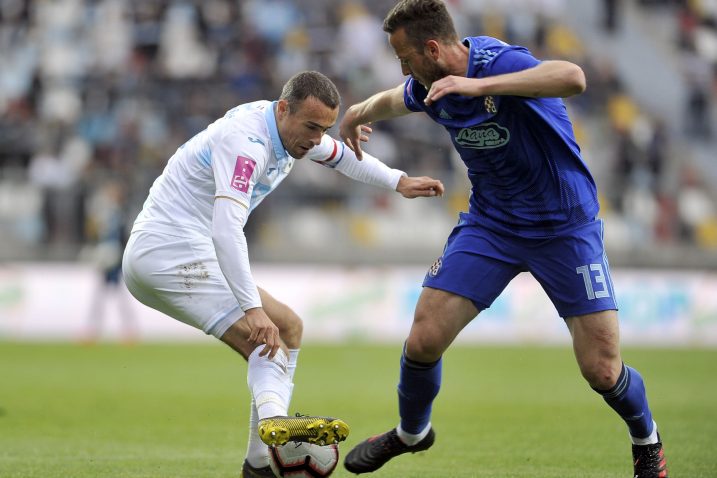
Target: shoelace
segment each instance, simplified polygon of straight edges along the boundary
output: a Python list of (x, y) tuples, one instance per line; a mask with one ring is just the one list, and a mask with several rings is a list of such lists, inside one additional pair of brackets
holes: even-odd
[(398, 449), (402, 449), (406, 447), (406, 446), (400, 439), (395, 431), (391, 431), (383, 435), (379, 435), (377, 439), (373, 441), (373, 448), (379, 448), (385, 451), (392, 451)]

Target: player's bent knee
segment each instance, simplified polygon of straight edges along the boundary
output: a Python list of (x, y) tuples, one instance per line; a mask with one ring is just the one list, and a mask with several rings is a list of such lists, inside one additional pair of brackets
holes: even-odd
[(603, 390), (608, 390), (612, 388), (618, 380), (622, 366), (621, 362), (607, 359), (596, 360), (589, 364), (581, 364), (581, 371), (584, 378), (592, 388)]
[(293, 312), (287, 316), (287, 320), (283, 321), (280, 325), (278, 325), (281, 339), (286, 343), (288, 348), (299, 348), (303, 334), (303, 320), (296, 314)]
[(412, 360), (419, 362), (429, 363), (438, 360), (442, 355), (445, 350), (443, 346), (430, 337), (425, 335), (417, 335), (412, 332), (406, 342), (406, 355)]

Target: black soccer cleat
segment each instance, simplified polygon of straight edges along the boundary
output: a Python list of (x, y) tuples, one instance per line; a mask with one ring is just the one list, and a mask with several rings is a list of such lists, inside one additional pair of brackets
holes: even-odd
[(272, 470), (270, 466), (266, 466), (261, 468), (255, 468), (252, 466), (245, 460), (242, 467), (241, 478), (275, 478), (275, 475)]
[(374, 436), (356, 445), (346, 456), (344, 462), (344, 467), (349, 471), (356, 474), (372, 472), (378, 469), (391, 459), (397, 456), (408, 452), (413, 453), (426, 450), (432, 446), (435, 440), (435, 433), (432, 427), (428, 433), (421, 441), (414, 445), (410, 446), (401, 441), (395, 428), (385, 433)]
[(658, 442), (654, 444), (642, 445), (632, 445), (632, 449), (634, 468), (634, 478), (668, 478), (668, 472), (662, 443), (658, 432)]

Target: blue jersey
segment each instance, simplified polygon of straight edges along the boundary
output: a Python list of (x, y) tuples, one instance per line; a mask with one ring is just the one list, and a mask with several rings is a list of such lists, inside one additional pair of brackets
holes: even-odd
[[(547, 237), (561, 234), (594, 220), (599, 210), (595, 183), (581, 156), (564, 103), (560, 98), (532, 98), (512, 96), (468, 97), (454, 94), (446, 95), (429, 106), (424, 103), (427, 93), (426, 88), (411, 77), (406, 81), (404, 96), (406, 106), (413, 111), (423, 111), (447, 129), (454, 145), (467, 167), (472, 187), (469, 212), (478, 217), (485, 226), (498, 231), (528, 237)], [(510, 45), (491, 37), (467, 37), (464, 42), (469, 49), (468, 77), (479, 78), (526, 70), (540, 63), (526, 48)]]

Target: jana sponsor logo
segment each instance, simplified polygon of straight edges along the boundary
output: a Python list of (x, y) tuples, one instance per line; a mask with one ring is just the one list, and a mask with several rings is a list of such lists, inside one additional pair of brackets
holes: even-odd
[(467, 148), (476, 149), (488, 149), (497, 148), (506, 145), (510, 139), (510, 133), (508, 129), (495, 123), (487, 123), (474, 127), (461, 129), (456, 136), (455, 141), (460, 145)]
[(231, 183), (231, 187), (236, 190), (244, 193), (248, 192), (250, 179), (257, 163), (252, 159), (241, 156), (237, 156), (237, 159), (233, 176)]

